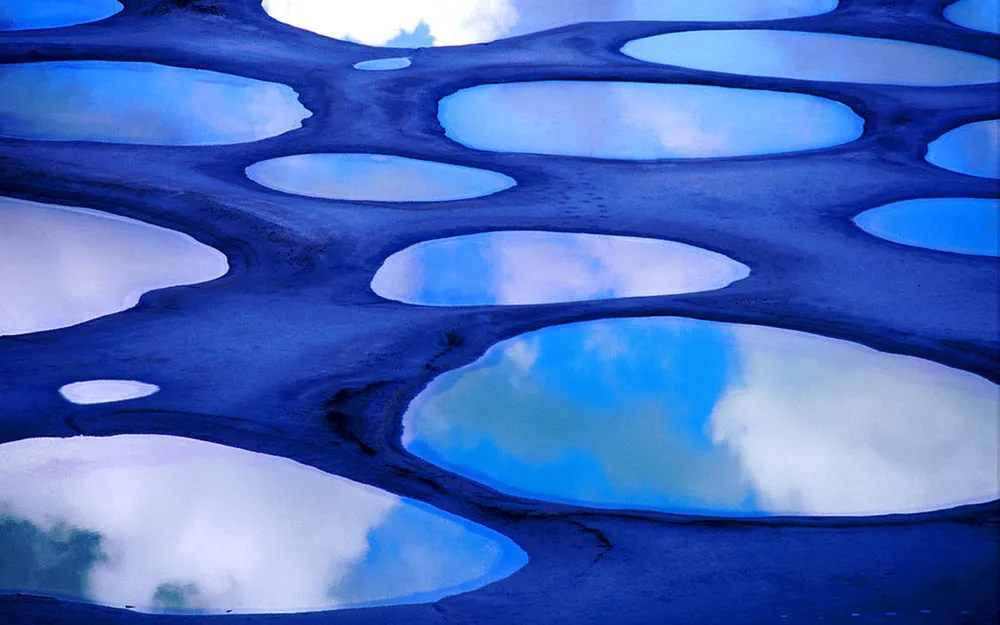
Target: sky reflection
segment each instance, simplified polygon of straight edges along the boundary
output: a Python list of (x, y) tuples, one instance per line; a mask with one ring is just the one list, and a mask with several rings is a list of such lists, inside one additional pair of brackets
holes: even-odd
[(677, 318), (637, 318), (593, 321), (546, 328), (497, 344), (474, 364), (439, 376), (412, 402), (404, 416), (403, 446), (424, 459), (509, 493), (594, 506), (734, 515), (859, 515), (922, 511), (997, 498), (998, 388), (983, 378), (915, 358), (887, 354), (854, 344), (787, 330)]
[(296, 92), (288, 86), (210, 71), (175, 67), (143, 62), (60, 61), (0, 65), (0, 136), (40, 140), (67, 141), (75, 140), (160, 145), (212, 145), (248, 142), (278, 135), (301, 126), (301, 121), (311, 115), (298, 101)]
[(623, 159), (695, 158), (769, 154), (821, 148), (850, 142), (860, 136), (865, 122), (844, 104), (810, 95), (695, 85), (618, 82), (542, 81), (481, 85), (456, 92), (440, 100), (438, 117), (449, 138), (469, 147), (482, 150)]
[(133, 380), (109, 380), (92, 380), (76, 382), (64, 385), (59, 390), (60, 395), (69, 402), (84, 405), (115, 402), (144, 397), (154, 394), (160, 390), (158, 386)]
[[(319, 610), (362, 604), (426, 602), (479, 587), (511, 574), (526, 563), (526, 555), (512, 541), (493, 531), (428, 506), (281, 458), (184, 438), (147, 435), (126, 435), (109, 437), (39, 438), (0, 445), (0, 551), (11, 556), (0, 560), (0, 578), (7, 589), (60, 594), (115, 607), (130, 605), (143, 612), (286, 612)], [(75, 545), (74, 557), (60, 560), (38, 556), (68, 545)]]
[(256, 163), (245, 169), (248, 177), (259, 184), (283, 192), (320, 198), (365, 201), (408, 202), (457, 200), (484, 196), (515, 186), (516, 182), (508, 176), (488, 170), (382, 154), (345, 154), (306, 154), (281, 157)]
[(731, 21), (788, 18), (825, 13), (837, 8), (837, 0), (714, 0), (710, 2), (691, 2), (687, 0), (552, 0), (545, 2), (526, 0), (475, 0), (460, 2), (442, 2), (438, 0), (371, 0), (359, 3), (339, 0), (263, 0), (262, 5), (272, 17), (285, 23), (331, 37), (376, 46), (415, 47), (459, 45), (486, 42), (583, 22), (598, 21), (655, 20)]
[(367, 71), (387, 71), (405, 68), (411, 65), (411, 60), (407, 57), (393, 57), (389, 58), (375, 59), (356, 63), (352, 66), (356, 69)]
[(143, 293), (159, 288), (207, 282), (228, 272), (228, 262), (222, 253), (182, 233), (100, 211), (38, 203), (10, 198), (0, 198), (0, 336), (21, 334), (65, 327), (134, 307)]
[(854, 222), (862, 229), (878, 237), (902, 244), (965, 254), (988, 256), (1000, 256), (1000, 232), (997, 227), (1000, 214), (1000, 200), (967, 198), (928, 198), (896, 202), (865, 211), (854, 218)]
[(51, 28), (60, 27), (92, 22), (104, 19), (123, 10), (123, 5), (116, 0), (0, 0), (0, 31)]
[(944, 8), (944, 17), (953, 23), (970, 29), (993, 33), (1000, 33), (1000, 4), (995, 0), (960, 0)]
[(951, 130), (929, 144), (926, 156), (927, 161), (939, 167), (953, 171), (974, 176), (989, 178), (1000, 178), (1000, 120), (995, 119), (967, 124)]
[(621, 49), (624, 54), (649, 62), (727, 73), (824, 81), (936, 86), (990, 83), (1000, 79), (1000, 64), (994, 59), (962, 51), (900, 41), (833, 34), (769, 30), (706, 30), (671, 33), (631, 41)]
[(407, 303), (440, 306), (500, 305), (532, 304), (698, 292), (722, 288), (749, 275), (749, 268), (721, 254), (676, 242), (645, 238), (577, 233), (526, 231), (489, 232), (421, 242), (391, 255), (378, 270), (371, 285), (374, 292), (382, 297)]

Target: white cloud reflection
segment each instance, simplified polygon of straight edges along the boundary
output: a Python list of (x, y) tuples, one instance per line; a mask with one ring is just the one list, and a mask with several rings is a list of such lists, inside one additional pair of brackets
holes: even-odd
[(530, 231), (497, 231), (422, 242), (391, 255), (377, 272), (372, 282), (372, 289), (382, 297), (410, 303), (438, 305), (530, 304), (686, 293), (722, 288), (749, 275), (748, 267), (723, 255), (677, 242), (626, 236)]
[(145, 292), (164, 287), (200, 283), (217, 278), (228, 271), (228, 262), (222, 253), (182, 233), (99, 211), (45, 204), (9, 198), (0, 198), (0, 336), (41, 331), (65, 327), (131, 308)]
[(148, 396), (160, 391), (159, 386), (132, 380), (91, 380), (76, 382), (64, 385), (59, 390), (59, 394), (72, 403), (84, 405), (122, 401)]
[[(189, 439), (165, 436), (125, 435), (101, 438), (31, 439), (4, 444), (0, 456), (0, 515), (31, 521), (45, 531), (61, 525), (99, 533), (105, 558), (97, 561), (89, 572), (87, 600), (114, 606), (133, 605), (141, 611), (161, 611), (167, 608), (214, 612), (285, 612), (330, 609), (340, 606), (339, 586), (350, 578), (351, 602), (404, 601), (416, 593), (430, 593), (431, 600), (505, 576), (524, 564), (523, 553), (500, 535), (425, 506), (418, 507), (394, 495), (284, 459)], [(443, 532), (448, 538), (452, 568), (444, 572), (418, 558)], [(364, 563), (376, 540), (390, 545), (379, 570)], [(163, 605), (164, 594), (183, 594), (183, 605)]]

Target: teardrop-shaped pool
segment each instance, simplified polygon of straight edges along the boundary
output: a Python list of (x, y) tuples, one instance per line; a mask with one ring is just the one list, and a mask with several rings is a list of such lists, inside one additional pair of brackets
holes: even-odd
[(67, 327), (134, 307), (144, 292), (167, 287), (201, 283), (223, 276), (230, 269), (225, 255), (183, 233), (101, 211), (39, 203), (10, 198), (0, 198), (0, 303), (0, 336), (28, 333)]
[(957, 25), (971, 29), (1000, 35), (1000, 4), (995, 0), (959, 0), (944, 8), (944, 17)]
[(0, 100), (0, 136), (24, 139), (60, 141), (83, 141), (159, 145), (214, 145), (250, 142), (278, 135), (301, 126), (302, 120), (312, 115), (299, 102), (296, 92), (285, 85), (205, 70), (176, 67), (143, 62), (75, 61), (0, 64), (0, 89), (5, 94)]
[(440, 100), (438, 117), (448, 137), (468, 147), (483, 150), (637, 160), (739, 156), (792, 152), (835, 146), (855, 140), (861, 135), (865, 122), (845, 104), (804, 94), (698, 85), (600, 81), (540, 81), (482, 85), (461, 90)]
[(57, 596), (145, 612), (198, 613), (304, 612), (358, 606), (432, 602), (507, 577), (526, 563), (526, 554), (509, 539), (492, 530), (423, 504), (282, 458), (191, 439), (154, 435), (28, 439), (0, 445), (0, 544), (10, 558), (4, 578), (5, 589)]
[(748, 267), (721, 254), (678, 242), (636, 237), (579, 233), (532, 231), (495, 231), (421, 242), (392, 254), (378, 270), (371, 284), (373, 291), (382, 297), (407, 303), (438, 306), (502, 305), (533, 304), (688, 293), (722, 288), (749, 275)]
[(432, 202), (474, 198), (492, 194), (517, 185), (514, 179), (501, 173), (469, 167), (390, 155), (345, 153), (322, 153), (286, 156), (255, 163), (246, 169), (247, 176), (258, 184), (282, 192), (312, 197), (358, 201), (411, 202)]
[(412, 401), (403, 418), (403, 444), (412, 454), (509, 494), (591, 506), (733, 516), (780, 515), (872, 515), (919, 512), (998, 498), (998, 386), (978, 376), (917, 358), (880, 352), (860, 345), (789, 330), (679, 318), (661, 317), (599, 320), (549, 327), (496, 344), (474, 363), (439, 376)]
[(124, 401), (145, 397), (156, 393), (161, 389), (156, 385), (133, 380), (103, 379), (99, 380), (89, 380), (70, 383), (59, 388), (59, 394), (68, 401), (75, 404), (86, 405)]
[(643, 61), (734, 74), (800, 79), (805, 80), (923, 86), (940, 86), (991, 83), (1000, 80), (1000, 63), (995, 59), (962, 51), (903, 41), (823, 33), (773, 30), (703, 30), (671, 33), (631, 41), (622, 48), (622, 53)]
[(837, 0), (719, 0), (704, 2), (677, 0), (586, 2), (575, 1), (539, 2), (535, 0), (501, 0), (462, 2), (442, 2), (438, 0), (412, 0), (402, 3), (391, 0), (369, 0), (363, 3), (320, 0), (262, 0), (262, 6), (271, 17), (281, 22), (330, 37), (375, 46), (406, 47), (448, 46), (487, 42), (584, 22), (647, 20), (680, 21), (735, 21), (791, 18), (826, 13), (837, 7)]
[(116, 0), (0, 0), (0, 31), (54, 28), (93, 22), (104, 19), (120, 12), (125, 7)]
[(985, 256), (1000, 256), (1000, 231), (997, 226), (1000, 215), (1000, 200), (971, 198), (924, 198), (896, 202), (871, 209), (856, 216), (853, 221), (862, 229), (875, 236), (906, 245), (956, 253)]
[(388, 58), (375, 59), (359, 62), (352, 65), (355, 69), (367, 71), (387, 71), (401, 69), (411, 66), (411, 60), (407, 57), (392, 57)]
[(927, 161), (939, 167), (960, 173), (987, 178), (1000, 178), (1000, 119), (996, 119), (971, 123), (952, 129), (930, 143), (926, 156)]

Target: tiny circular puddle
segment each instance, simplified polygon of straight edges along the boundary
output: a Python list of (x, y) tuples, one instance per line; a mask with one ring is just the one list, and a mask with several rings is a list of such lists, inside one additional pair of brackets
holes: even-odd
[(440, 100), (438, 117), (449, 138), (468, 147), (481, 150), (635, 160), (763, 155), (815, 149), (844, 144), (860, 137), (865, 122), (846, 105), (828, 99), (802, 94), (696, 85), (598, 81), (541, 81), (482, 85), (461, 90)]
[(1000, 200), (968, 198), (924, 198), (891, 203), (862, 212), (853, 219), (854, 223), (863, 230), (875, 236), (901, 244), (963, 254), (986, 256), (1000, 256), (1000, 232), (997, 227), (1000, 214)]
[(1000, 4), (995, 0), (960, 0), (944, 8), (944, 18), (962, 27), (985, 32), (1000, 34)]
[(58, 391), (61, 396), (68, 401), (75, 404), (84, 405), (117, 402), (149, 396), (161, 390), (158, 386), (133, 380), (123, 380), (103, 379), (76, 382), (64, 385)]
[(501, 173), (469, 167), (383, 154), (323, 153), (286, 156), (255, 163), (246, 169), (247, 176), (256, 183), (271, 189), (287, 193), (327, 199), (394, 202), (434, 202), (476, 198), (492, 194), (516, 186), (515, 180)]
[(123, 5), (116, 0), (0, 0), (0, 31), (56, 28), (98, 21), (123, 11)]
[(250, 142), (278, 135), (300, 127), (302, 120), (312, 115), (299, 102), (296, 92), (285, 85), (205, 70), (175, 67), (144, 62), (75, 61), (0, 64), (0, 87), (6, 95), (0, 101), (0, 136), (23, 139), (58, 141), (86, 141), (156, 145), (218, 145)]
[(995, 119), (967, 124), (950, 130), (929, 144), (925, 160), (939, 167), (956, 172), (984, 178), (1000, 178), (1000, 119)]
[(122, 435), (109, 437), (35, 438), (0, 444), (0, 540), (23, 559), (3, 579), (4, 589), (66, 598), (150, 613), (198, 614), (300, 612), (364, 606), (427, 603), (475, 589), (508, 576), (528, 562), (526, 554), (511, 540), (492, 530), (430, 506), (282, 458), (187, 438), (155, 435)]
[(595, 320), (544, 328), (494, 345), (478, 361), (435, 378), (410, 404), (403, 417), (402, 445), (418, 457), (512, 495), (590, 506), (743, 517), (769, 515), (860, 516), (920, 512), (994, 500), (998, 497), (998, 387), (984, 378), (921, 359), (885, 353), (853, 343), (790, 330), (680, 318), (662, 317)]
[(275, 20), (329, 37), (368, 45), (410, 48), (483, 43), (584, 22), (648, 20), (663, 21), (737, 21), (779, 19), (822, 14), (835, 10), (838, 0), (714, 0), (710, 2), (693, 2), (686, 0), (665, 0), (633, 2), (539, 2), (535, 0), (500, 0), (450, 3), (437, 0), (411, 0), (401, 3), (391, 0), (372, 0), (362, 3), (331, 2), (327, 0), (262, 0), (263, 9)]
[(155, 289), (206, 282), (224, 275), (230, 269), (225, 255), (183, 233), (100, 211), (0, 197), (0, 303), (0, 336), (21, 334), (67, 327), (136, 306), (142, 294)]
[(384, 71), (402, 69), (410, 66), (412, 61), (407, 57), (394, 57), (390, 58), (376, 59), (359, 62), (353, 65), (354, 69), (369, 71)]
[(496, 231), (421, 242), (390, 255), (376, 273), (371, 284), (372, 290), (381, 297), (406, 303), (437, 306), (508, 305), (550, 303), (615, 298), (679, 294), (719, 289), (750, 275), (748, 267), (721, 254), (678, 242), (626, 236), (536, 231)]
[(903, 41), (822, 33), (770, 30), (703, 30), (671, 33), (630, 41), (621, 49), (624, 54), (643, 61), (732, 74), (825, 81), (921, 86), (939, 86), (993, 83), (1000, 79), (1000, 65), (997, 60), (972, 53)]

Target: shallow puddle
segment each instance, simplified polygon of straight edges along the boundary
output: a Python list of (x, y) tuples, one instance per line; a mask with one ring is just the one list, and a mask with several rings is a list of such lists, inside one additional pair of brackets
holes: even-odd
[(980, 377), (916, 358), (888, 354), (848, 342), (774, 328), (666, 317), (599, 320), (551, 327), (498, 343), (476, 362), (438, 377), (414, 399), (403, 417), (403, 445), (417, 456), (510, 494), (593, 506), (741, 516), (766, 515), (869, 515), (923, 511), (997, 499), (998, 386)]
[(415, 304), (451, 306), (532, 304), (698, 292), (722, 288), (749, 275), (749, 268), (721, 254), (677, 242), (645, 238), (577, 233), (529, 231), (498, 231), (427, 241), (406, 248), (390, 256), (379, 269), (372, 282), (373, 291), (384, 298)]
[(987, 256), (1000, 256), (1000, 232), (997, 227), (1000, 214), (1000, 201), (992, 199), (958, 198), (928, 198), (896, 202), (868, 210), (855, 217), (854, 221), (860, 228), (880, 238), (907, 245), (957, 253)]
[(351, 606), (431, 602), (505, 578), (525, 564), (528, 558), (513, 542), (496, 532), (434, 508), (285, 459), (191, 439), (153, 435), (28, 439), (0, 445), (0, 544), (5, 557), (0, 562), (5, 589), (58, 596), (145, 612), (239, 613), (316, 611)]
[(59, 392), (62, 397), (71, 403), (83, 405), (117, 402), (149, 396), (160, 390), (158, 386), (133, 380), (118, 380), (105, 379), (75, 382), (61, 386)]
[(595, 2), (576, 0), (561, 0), (554, 2), (538, 2), (534, 0), (475, 0), (468, 2), (448, 3), (437, 0), (411, 0), (407, 2), (392, 0), (370, 0), (364, 3), (331, 2), (324, 0), (263, 0), (262, 4), (266, 12), (276, 20), (330, 37), (375, 46), (408, 47), (447, 46), (487, 42), (584, 22), (647, 20), (682, 21), (733, 21), (789, 18), (826, 13), (837, 7), (837, 0), (716, 0), (709, 2), (692, 2), (685, 0), (618, 0)]
[(1000, 178), (1000, 120), (995, 119), (967, 124), (951, 130), (929, 144), (926, 156), (927, 161), (939, 167), (960, 173), (987, 178)]
[(364, 201), (407, 202), (427, 202), (465, 199), (485, 196), (514, 186), (516, 182), (508, 176), (497, 172), (449, 164), (381, 154), (303, 154), (276, 158), (254, 164), (247, 168), (246, 173), (250, 179), (266, 187), (288, 193), (319, 198)]
[(960, 0), (944, 8), (944, 17), (953, 23), (970, 29), (992, 33), (1000, 33), (1000, 4), (995, 0)]
[(210, 71), (138, 62), (78, 61), (0, 64), (0, 89), (6, 94), (0, 100), (0, 136), (36, 140), (81, 141), (161, 145), (212, 145), (248, 142), (278, 135), (301, 126), (301, 121), (311, 115), (299, 102), (295, 91), (284, 85)]
[(815, 149), (846, 143), (860, 137), (865, 122), (846, 105), (827, 99), (801, 94), (682, 84), (659, 84), (626, 82), (540, 81), (482, 85), (461, 90), (440, 100), (438, 117), (449, 138), (469, 147), (484, 150), (638, 160), (759, 155)]
[(672, 33), (635, 40), (622, 47), (623, 53), (643, 61), (725, 73), (824, 81), (926, 86), (937, 86), (991, 83), (1000, 79), (1000, 64), (994, 59), (966, 52), (902, 41), (822, 33), (769, 30), (704, 30)]
[(143, 293), (160, 288), (201, 283), (220, 277), (228, 271), (228, 262), (223, 254), (183, 233), (100, 211), (38, 203), (10, 198), (0, 198), (0, 303), (0, 336), (29, 333), (70, 326), (134, 307)]
[(353, 65), (354, 69), (370, 71), (386, 71), (406, 68), (412, 64), (408, 57), (394, 57), (390, 58), (377, 59), (359, 62)]
[(116, 0), (0, 0), (0, 31), (53, 28), (93, 22), (104, 19), (118, 13), (125, 7)]

